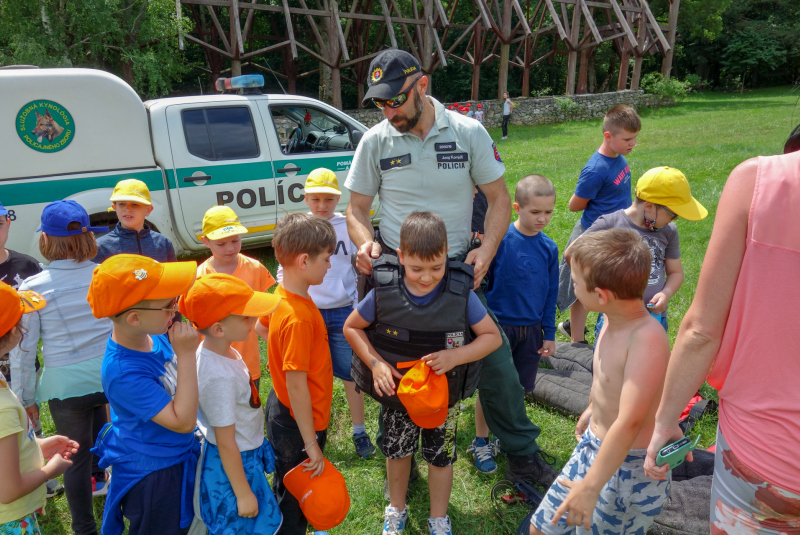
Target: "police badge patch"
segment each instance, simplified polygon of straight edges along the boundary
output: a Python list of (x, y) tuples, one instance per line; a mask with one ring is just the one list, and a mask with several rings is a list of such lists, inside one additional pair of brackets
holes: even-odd
[(492, 147), (494, 152), (495, 160), (502, 163), (502, 160), (500, 155), (496, 147), (496, 144), (494, 143), (493, 142)]
[(459, 331), (457, 332), (453, 332), (445, 333), (446, 343), (446, 349), (455, 349), (464, 345), (465, 340), (464, 331)]

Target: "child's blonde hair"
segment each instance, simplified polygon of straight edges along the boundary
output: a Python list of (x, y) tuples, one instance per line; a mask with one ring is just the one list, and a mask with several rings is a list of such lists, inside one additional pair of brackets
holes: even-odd
[(593, 293), (596, 288), (601, 288), (612, 292), (619, 300), (642, 299), (648, 283), (651, 269), (651, 252), (638, 233), (631, 230), (615, 228), (583, 234), (570, 245), (570, 261), (579, 265), (588, 290)]

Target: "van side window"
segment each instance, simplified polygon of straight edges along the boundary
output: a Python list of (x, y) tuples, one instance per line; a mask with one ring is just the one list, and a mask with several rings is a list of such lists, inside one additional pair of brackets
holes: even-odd
[[(333, 151), (354, 151), (358, 141), (353, 139), (353, 127), (341, 119), (316, 108), (300, 106), (270, 106), (271, 114), (281, 145), (281, 149), (284, 154), (299, 153), (309, 153)], [(358, 131), (358, 140), (362, 133)]]
[(223, 160), (253, 158), (259, 156), (259, 148), (251, 115), (248, 107), (222, 107), (214, 108), (187, 109), (182, 111), (182, 120), (186, 142), (189, 151), (192, 155), (208, 160)]

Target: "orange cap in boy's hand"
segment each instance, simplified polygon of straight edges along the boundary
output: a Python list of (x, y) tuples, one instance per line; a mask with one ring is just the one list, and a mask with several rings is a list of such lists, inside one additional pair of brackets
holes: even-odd
[(23, 314), (29, 313), (41, 309), (45, 306), (46, 302), (43, 296), (36, 292), (30, 290), (18, 291), (6, 283), (0, 282), (0, 336), (5, 336), (19, 321)]
[(311, 480), (310, 472), (302, 472), (306, 465), (302, 463), (291, 470), (284, 476), (283, 483), (288, 491), (298, 500), (301, 509), (308, 522), (317, 530), (325, 530), (330, 529), (342, 523), (349, 512), (350, 500), (347, 487), (343, 476), (328, 460), (324, 459), (325, 466), (322, 473)]
[(197, 329), (204, 329), (225, 318), (230, 315), (236, 315), (254, 317), (262, 317), (270, 314), (276, 309), (280, 302), (280, 297), (266, 292), (257, 292), (253, 290), (243, 281), (231, 275), (219, 273), (212, 273), (198, 278), (187, 294), (181, 297), (178, 310), (189, 319)]
[(132, 254), (118, 254), (107, 259), (99, 266), (95, 268), (87, 298), (95, 317), (101, 318), (114, 316), (144, 300), (168, 299), (180, 296), (188, 291), (195, 279), (197, 266), (195, 261), (160, 263), (148, 257)]
[(398, 368), (412, 367), (401, 380), (397, 390), (397, 396), (405, 407), (412, 421), (421, 428), (432, 429), (439, 427), (446, 421), (448, 413), (449, 389), (447, 378), (445, 374), (437, 375), (425, 362), (421, 361), (404, 362), (398, 363)]

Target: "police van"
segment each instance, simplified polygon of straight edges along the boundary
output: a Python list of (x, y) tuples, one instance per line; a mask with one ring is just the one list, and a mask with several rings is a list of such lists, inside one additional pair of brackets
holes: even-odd
[[(255, 86), (264, 85), (260, 75), (220, 80), (229, 89), (245, 88), (244, 93), (167, 98), (142, 102), (132, 88), (117, 76), (98, 70), (73, 68), (67, 69), (0, 69), (0, 199), (12, 222), (7, 248), (39, 257), (37, 232), (43, 207), (56, 199), (74, 199), (87, 210), (93, 224), (113, 226), (117, 221), (109, 201), (115, 183), (131, 177), (147, 183), (154, 208), (146, 223), (171, 240), (178, 255), (204, 250), (200, 237), (204, 212), (213, 205), (230, 205), (249, 232), (243, 238), (244, 248), (269, 243), (278, 220), (289, 212), (307, 212), (302, 188), (309, 172), (322, 166), (336, 172), (343, 193), (337, 210), (344, 211), (350, 194), (343, 186), (356, 146), (368, 128), (336, 109), (315, 99), (292, 95), (262, 95)], [(380, 213), (377, 199), (370, 212), (377, 222)]]

